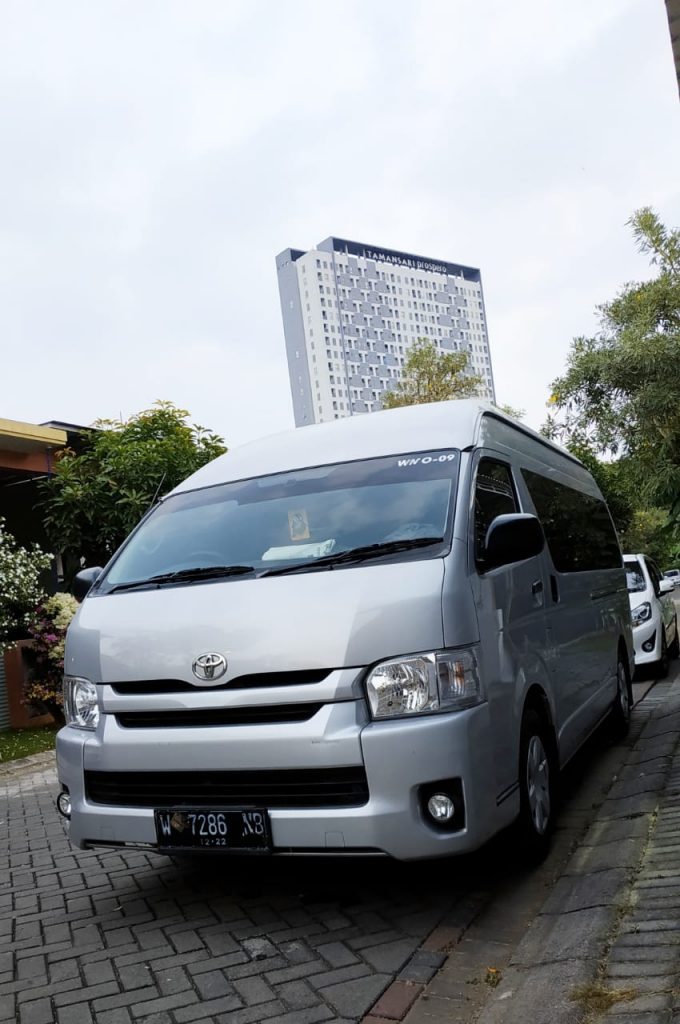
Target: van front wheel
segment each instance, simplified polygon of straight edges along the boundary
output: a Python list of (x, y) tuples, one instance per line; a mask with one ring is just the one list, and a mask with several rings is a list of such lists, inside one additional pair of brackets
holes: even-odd
[(627, 735), (630, 724), (632, 705), (632, 694), (628, 677), (628, 673), (622, 659), (619, 657), (617, 665), (617, 692), (610, 713), (610, 720), (615, 739), (622, 739)]
[(554, 789), (548, 729), (540, 716), (533, 710), (526, 710), (523, 716), (520, 739), (520, 812), (517, 824), (518, 837), (520, 849), (531, 862), (540, 862), (548, 853), (554, 814)]

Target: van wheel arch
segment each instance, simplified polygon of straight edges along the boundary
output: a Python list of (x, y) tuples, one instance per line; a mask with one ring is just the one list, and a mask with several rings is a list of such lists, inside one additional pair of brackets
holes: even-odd
[(628, 695), (631, 708), (633, 704), (633, 693), (632, 686), (635, 669), (635, 666), (631, 671), (631, 664), (628, 649), (624, 637), (620, 636), (618, 641), (617, 662), (617, 673), (618, 671), (618, 662), (621, 661), (625, 671), (628, 689)]
[(630, 677), (630, 661), (629, 654), (624, 637), (619, 635), (618, 646), (618, 653), (617, 651), (618, 658), (622, 659), (628, 675)]
[(553, 772), (559, 769), (559, 761), (554, 723), (549, 701), (547, 696), (540, 686), (533, 684), (525, 696), (520, 722), (528, 711), (534, 711), (540, 718), (546, 727), (550, 740), (551, 748), (548, 752), (552, 761)]
[(626, 645), (624, 640), (620, 637), (617, 652), (616, 679), (616, 693), (608, 717), (613, 739), (618, 740), (625, 738), (629, 731), (633, 701), (632, 680)]

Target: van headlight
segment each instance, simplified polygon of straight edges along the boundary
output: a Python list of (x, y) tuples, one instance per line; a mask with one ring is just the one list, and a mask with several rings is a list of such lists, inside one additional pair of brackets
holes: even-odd
[(461, 710), (482, 703), (484, 699), (480, 682), (476, 655), (473, 649), (432, 652), (402, 657), (383, 662), (370, 671), (365, 682), (368, 701), (374, 719), (402, 717), (418, 714)]
[(84, 729), (95, 730), (99, 721), (99, 709), (96, 686), (89, 680), (84, 678), (65, 676), (63, 685), (64, 699), (64, 707), (66, 724)]
[(652, 611), (650, 602), (644, 602), (631, 610), (632, 625), (636, 627), (647, 621), (651, 618)]

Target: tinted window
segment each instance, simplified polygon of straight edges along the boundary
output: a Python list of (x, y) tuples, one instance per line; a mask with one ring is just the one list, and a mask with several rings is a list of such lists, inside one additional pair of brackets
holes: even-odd
[(486, 458), (480, 460), (476, 478), (474, 512), (475, 550), (475, 557), (478, 567), (483, 568), (486, 534), (491, 523), (498, 515), (518, 512), (518, 507), (510, 470), (506, 464)]
[(622, 561), (618, 541), (607, 507), (603, 501), (528, 470), (521, 470), (542, 524), (555, 569), (560, 572), (574, 572), (621, 567)]
[(626, 560), (624, 564), (627, 580), (627, 590), (632, 593), (645, 591), (646, 587), (646, 583), (640, 563), (636, 560)]

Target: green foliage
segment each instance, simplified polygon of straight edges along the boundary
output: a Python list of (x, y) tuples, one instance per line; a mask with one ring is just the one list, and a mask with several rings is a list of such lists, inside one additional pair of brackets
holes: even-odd
[(152, 409), (143, 411), (126, 421), (101, 420), (86, 434), (83, 451), (66, 450), (55, 464), (54, 475), (44, 483), (46, 527), (55, 546), (75, 563), (82, 555), (88, 564), (104, 564), (158, 496), (170, 490), (192, 473), (227, 449), (220, 437), (188, 422), (189, 413), (168, 402), (157, 402)]
[(645, 208), (637, 211), (629, 221), (638, 249), (649, 256), (658, 273), (649, 281), (626, 284), (612, 301), (599, 307), (600, 330), (597, 336), (576, 338), (572, 344), (565, 373), (553, 382), (551, 404), (554, 409), (543, 429), (549, 437), (623, 462), (624, 470), (608, 470), (628, 492), (632, 517), (634, 509), (667, 510), (673, 530), (680, 530), (680, 303), (680, 229), (667, 229), (652, 210)]
[(668, 528), (668, 515), (666, 509), (652, 507), (635, 510), (621, 540), (623, 550), (628, 553), (644, 553), (652, 557), (663, 570), (673, 567), (678, 554), (678, 546)]
[(482, 380), (480, 376), (465, 373), (468, 363), (467, 352), (440, 353), (434, 343), (424, 338), (418, 338), (407, 352), (402, 377), (395, 389), (384, 394), (382, 403), (383, 409), (388, 409), (417, 404), (472, 397), (477, 396)]
[(521, 422), (526, 414), (526, 410), (521, 408), (516, 408), (507, 404), (501, 404), (496, 407), (506, 415)]
[(52, 556), (42, 551), (36, 543), (29, 549), (19, 546), (13, 536), (6, 531), (4, 519), (0, 518), (0, 655), (24, 635), (34, 610), (44, 593), (40, 575), (51, 566)]

